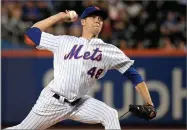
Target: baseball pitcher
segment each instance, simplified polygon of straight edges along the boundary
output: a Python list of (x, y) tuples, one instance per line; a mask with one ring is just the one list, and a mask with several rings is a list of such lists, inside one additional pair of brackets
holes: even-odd
[(45, 129), (63, 120), (70, 119), (81, 122), (93, 124), (100, 123), (103, 125), (105, 129), (121, 129), (117, 111), (104, 103), (94, 98), (87, 95), (87, 93), (91, 90), (94, 83), (105, 75), (108, 70), (115, 69), (125, 76), (127, 76), (131, 81), (145, 101), (145, 105), (134, 106), (130, 105), (130, 111), (140, 117), (147, 119), (152, 119), (157, 115), (147, 87), (145, 83), (140, 75), (133, 66), (134, 61), (130, 59), (119, 49), (113, 45), (104, 42), (97, 37), (102, 28), (104, 20), (107, 18), (107, 14), (102, 10), (97, 7), (87, 7), (81, 16), (82, 32), (82, 37), (77, 37), (65, 35), (56, 36), (45, 32), (47, 28), (52, 26), (59, 21), (68, 22), (74, 22), (78, 17), (75, 11), (69, 11), (61, 12), (36, 23), (25, 33), (35, 44), (37, 49), (45, 49), (51, 51), (54, 56), (54, 78), (42, 91), (36, 103), (26, 118), (19, 124), (15, 126), (6, 129)]

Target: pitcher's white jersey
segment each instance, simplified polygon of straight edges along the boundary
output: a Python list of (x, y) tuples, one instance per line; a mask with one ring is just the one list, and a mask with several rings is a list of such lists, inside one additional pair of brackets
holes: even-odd
[(129, 59), (121, 50), (114, 46), (110, 44), (104, 43), (101, 39), (95, 38), (88, 40), (84, 38), (65, 35), (60, 36), (56, 36), (43, 32), (42, 33), (40, 43), (40, 45), (36, 47), (39, 49), (46, 49), (52, 51), (54, 55), (54, 78), (51, 82), (52, 90), (56, 93), (67, 98), (69, 101), (73, 101), (76, 99), (81, 97), (87, 93), (92, 87), (96, 80), (102, 77), (106, 74), (107, 70), (113, 69), (117, 69), (119, 72), (123, 73), (132, 65), (134, 61)]

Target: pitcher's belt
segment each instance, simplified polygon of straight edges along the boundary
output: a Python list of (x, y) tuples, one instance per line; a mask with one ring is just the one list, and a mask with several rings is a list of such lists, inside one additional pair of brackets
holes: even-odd
[[(64, 102), (71, 104), (73, 106), (77, 104), (80, 100), (81, 98), (78, 99), (72, 102), (68, 101), (65, 97), (64, 100)], [(53, 96), (55, 98), (59, 100), (60, 99), (60, 95), (59, 95), (55, 93)]]

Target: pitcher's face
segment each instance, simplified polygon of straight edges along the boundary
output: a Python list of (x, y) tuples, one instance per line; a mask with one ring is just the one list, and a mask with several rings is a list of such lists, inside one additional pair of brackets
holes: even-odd
[(88, 30), (85, 32), (90, 32), (91, 34), (98, 35), (100, 32), (103, 26), (103, 18), (101, 16), (95, 15), (91, 15), (87, 17), (81, 21), (82, 25), (83, 25), (83, 29), (84, 29)]

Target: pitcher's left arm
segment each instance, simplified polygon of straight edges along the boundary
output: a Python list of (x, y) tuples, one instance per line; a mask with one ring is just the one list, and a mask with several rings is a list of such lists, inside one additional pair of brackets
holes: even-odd
[(135, 86), (137, 91), (138, 91), (145, 101), (147, 105), (148, 104), (154, 106), (154, 105), (151, 98), (148, 88), (146, 85), (146, 84), (143, 80), (141, 76), (132, 65), (123, 75), (126, 75), (124, 76), (128, 77), (128, 79), (132, 81), (133, 85), (134, 86)]

